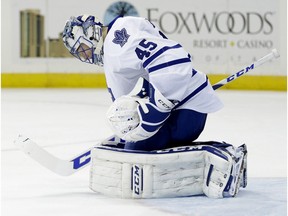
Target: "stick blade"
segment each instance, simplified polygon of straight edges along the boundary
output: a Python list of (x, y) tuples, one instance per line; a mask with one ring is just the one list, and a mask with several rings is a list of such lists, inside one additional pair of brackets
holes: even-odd
[(26, 136), (22, 135), (19, 135), (17, 139), (14, 142), (15, 146), (20, 150), (30, 157), (32, 158), (43, 166), (55, 173), (56, 173), (62, 176), (67, 176), (72, 174), (76, 171), (73, 168), (73, 163), (69, 161), (63, 160), (60, 159), (54, 156), (42, 148)]

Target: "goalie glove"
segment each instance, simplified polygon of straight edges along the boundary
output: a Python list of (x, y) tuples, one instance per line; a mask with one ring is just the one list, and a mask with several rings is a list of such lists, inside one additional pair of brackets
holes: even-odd
[(129, 95), (117, 98), (108, 110), (107, 115), (108, 123), (113, 132), (122, 139), (128, 141), (134, 142), (147, 139), (156, 134), (161, 127), (170, 115), (171, 110), (175, 105), (161, 94), (160, 91), (151, 84), (149, 85), (149, 89), (150, 95), (143, 98), (141, 96), (147, 95), (147, 81), (142, 78), (140, 78), (132, 91)]

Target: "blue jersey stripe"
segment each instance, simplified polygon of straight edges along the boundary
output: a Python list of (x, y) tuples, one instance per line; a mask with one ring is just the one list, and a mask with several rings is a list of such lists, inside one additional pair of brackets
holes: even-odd
[(150, 73), (160, 69), (162, 69), (166, 67), (168, 67), (179, 64), (184, 63), (191, 62), (191, 59), (187, 57), (188, 58), (183, 58), (167, 62), (154, 66), (148, 69), (149, 74)]
[(173, 108), (174, 110), (179, 107), (185, 103), (190, 99), (193, 97), (207, 86), (208, 86), (208, 78), (206, 75), (206, 81), (202, 84), (196, 89), (185, 98)]
[(176, 45), (169, 47), (170, 46), (166, 46), (157, 51), (155, 54), (150, 57), (145, 61), (144, 60), (143, 66), (144, 68), (155, 59), (166, 51), (170, 49), (174, 49), (182, 47), (181, 46), (180, 44), (176, 44)]
[(196, 73), (197, 75), (197, 71), (194, 69), (192, 69), (192, 76), (190, 77), (193, 77)]

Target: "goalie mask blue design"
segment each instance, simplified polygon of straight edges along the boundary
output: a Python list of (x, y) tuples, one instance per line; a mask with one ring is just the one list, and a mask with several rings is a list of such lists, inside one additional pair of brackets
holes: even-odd
[(64, 44), (71, 54), (78, 59), (83, 62), (103, 66), (103, 56), (104, 58), (103, 45), (104, 41), (102, 31), (103, 24), (99, 21), (97, 17), (86, 15), (76, 17), (72, 17), (67, 21), (63, 31), (63, 40)]
[(128, 40), (128, 39), (130, 36), (127, 32), (125, 28), (120, 29), (122, 30), (116, 30), (114, 33), (115, 38), (113, 39), (113, 43), (118, 44), (122, 47), (125, 45)]

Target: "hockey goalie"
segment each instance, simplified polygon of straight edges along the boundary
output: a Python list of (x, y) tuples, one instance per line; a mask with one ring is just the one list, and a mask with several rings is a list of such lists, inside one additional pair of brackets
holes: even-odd
[(146, 19), (137, 17), (118, 17), (105, 27), (96, 17), (87, 15), (75, 17), (71, 17), (67, 22), (63, 32), (63, 40), (66, 47), (74, 57), (83, 62), (103, 66), (107, 83), (113, 102), (107, 113), (108, 123), (115, 134), (115, 138), (92, 150), (92, 159), (90, 185), (92, 190), (111, 196), (126, 198), (150, 198), (187, 196), (203, 194), (213, 198), (232, 197), (238, 193), (239, 187), (246, 187), (247, 150), (245, 144), (237, 148), (227, 143), (211, 142), (195, 142), (203, 130), (206, 123), (207, 114), (222, 109), (222, 104), (211, 85), (206, 75), (193, 67), (191, 56), (179, 43), (169, 39), (153, 24)]

